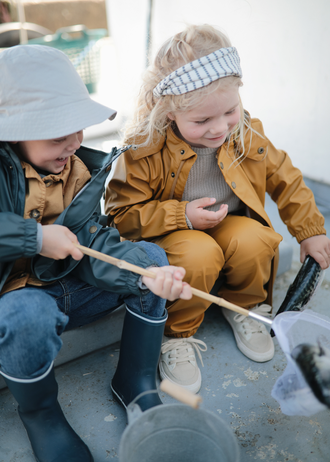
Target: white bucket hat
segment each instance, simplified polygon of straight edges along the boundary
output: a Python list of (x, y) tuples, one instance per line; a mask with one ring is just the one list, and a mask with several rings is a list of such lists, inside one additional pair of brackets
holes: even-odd
[(68, 57), (61, 51), (48, 46), (38, 45), (18, 45), (0, 52), (0, 141), (21, 141), (54, 139), (74, 133), (88, 127), (102, 122), (108, 119), (112, 120), (116, 115), (116, 111), (94, 101), (90, 97), (87, 89)]

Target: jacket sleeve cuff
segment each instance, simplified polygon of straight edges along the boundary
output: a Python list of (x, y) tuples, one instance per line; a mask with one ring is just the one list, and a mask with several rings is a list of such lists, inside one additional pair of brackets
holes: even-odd
[(29, 258), (34, 257), (37, 253), (37, 223), (35, 219), (25, 219), (24, 222), (25, 229), (24, 252), (22, 256), (24, 258)]
[(299, 233), (295, 236), (298, 243), (300, 244), (301, 242), (302, 241), (308, 238), (318, 235), (326, 235), (326, 231), (324, 227), (320, 226), (316, 226), (318, 227), (309, 228), (308, 230), (304, 230)]
[(39, 254), (41, 252), (43, 240), (43, 233), (42, 226), (39, 222), (37, 225), (37, 249), (36, 253)]
[(189, 227), (187, 223), (185, 211), (186, 210), (186, 206), (188, 203), (188, 201), (183, 201), (185, 202), (179, 202), (177, 208), (176, 214), (176, 218), (178, 229), (189, 229)]

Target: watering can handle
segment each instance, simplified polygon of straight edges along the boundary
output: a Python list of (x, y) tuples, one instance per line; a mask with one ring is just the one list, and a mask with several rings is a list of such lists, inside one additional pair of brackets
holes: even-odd
[(167, 379), (164, 379), (160, 384), (160, 389), (164, 392), (181, 402), (190, 406), (196, 409), (199, 408), (200, 403), (202, 402), (202, 398), (198, 395), (194, 394), (191, 392), (176, 384), (175, 384)]

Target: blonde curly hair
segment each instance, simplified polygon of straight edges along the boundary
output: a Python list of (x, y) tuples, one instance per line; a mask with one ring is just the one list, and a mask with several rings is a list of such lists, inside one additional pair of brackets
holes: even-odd
[[(243, 85), (241, 78), (234, 76), (230, 76), (219, 79), (202, 88), (180, 95), (166, 95), (158, 98), (154, 96), (153, 91), (159, 82), (171, 73), (183, 65), (209, 54), (221, 48), (230, 47), (231, 43), (225, 34), (208, 24), (202, 25), (190, 25), (183, 31), (173, 36), (164, 43), (158, 52), (153, 63), (145, 72), (143, 76), (143, 82), (137, 100), (133, 117), (126, 125), (124, 133), (124, 142), (133, 144), (139, 147), (147, 146), (165, 136), (166, 131), (173, 122), (168, 116), (169, 113), (183, 112), (198, 106), (205, 97), (219, 90), (224, 90), (233, 85), (239, 87)], [(244, 110), (240, 99), (240, 121), (228, 137), (233, 139), (237, 148), (237, 157), (242, 157), (244, 153), (244, 133), (250, 128), (248, 115)]]

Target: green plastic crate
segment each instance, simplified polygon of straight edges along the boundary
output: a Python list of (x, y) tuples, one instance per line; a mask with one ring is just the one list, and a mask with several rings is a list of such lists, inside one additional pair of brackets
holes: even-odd
[(29, 40), (28, 44), (36, 44), (50, 46), (59, 49), (65, 53), (71, 61), (88, 89), (89, 93), (95, 93), (100, 76), (100, 51), (101, 45), (99, 40), (107, 35), (107, 29), (100, 29), (88, 30), (84, 25), (76, 25), (74, 26), (59, 29), (54, 33), (40, 38)]

